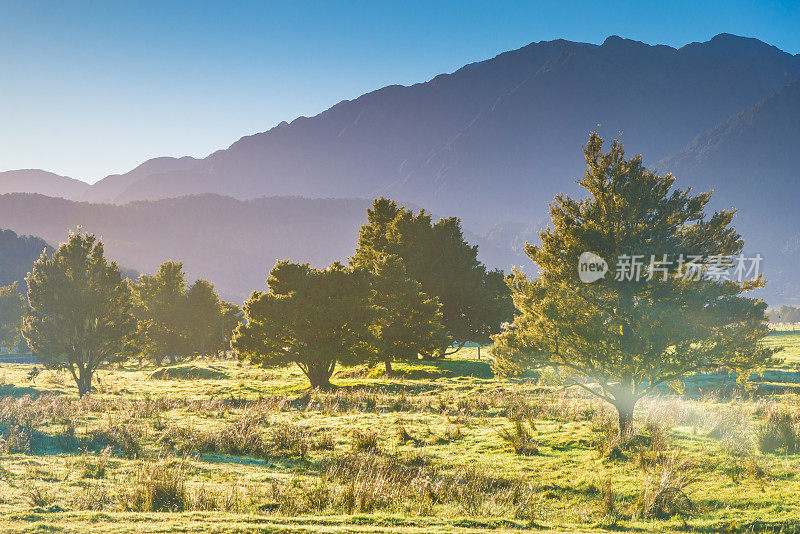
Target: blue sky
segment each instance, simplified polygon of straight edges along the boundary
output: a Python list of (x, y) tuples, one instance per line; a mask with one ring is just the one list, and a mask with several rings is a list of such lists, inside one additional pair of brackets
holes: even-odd
[(793, 54), (800, 53), (800, 2), (669, 2), (665, 1), (455, 2), (374, 1), (368, 2), (151, 2), (147, 1), (49, 2), (0, 0), (0, 170), (37, 167), (92, 182), (112, 173), (125, 172), (148, 158), (163, 155), (203, 157), (245, 135), (269, 129), (281, 121), (317, 114), (337, 102), (389, 84), (418, 82), (535, 41), (560, 38), (597, 43), (614, 34), (654, 44), (678, 46), (694, 41), (704, 41), (721, 32), (756, 37)]

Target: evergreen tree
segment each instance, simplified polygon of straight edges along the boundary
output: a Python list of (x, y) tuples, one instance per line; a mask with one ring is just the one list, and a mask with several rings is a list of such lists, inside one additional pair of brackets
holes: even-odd
[(190, 286), (186, 293), (186, 312), (188, 341), (192, 352), (201, 354), (204, 358), (207, 350), (211, 349), (214, 340), (219, 338), (222, 326), (222, 312), (220, 300), (214, 289), (214, 285), (205, 280), (199, 279)]
[(336, 364), (350, 365), (365, 361), (370, 357), (372, 348), (370, 328), (374, 313), (369, 304), (370, 282), (368, 273), (347, 268), (336, 262), (325, 270), (311, 269), (308, 264), (298, 264), (282, 261), (274, 266), (267, 281), (269, 293), (254, 292), (244, 307), (246, 322), (237, 328), (232, 345), (239, 354), (250, 358), (251, 362), (269, 367), (295, 363), (308, 378), (312, 387), (328, 389)]
[(477, 246), (471, 246), (464, 240), (459, 219), (448, 218), (433, 222), (431, 216), (423, 210), (416, 214), (385, 198), (376, 199), (368, 212), (368, 222), (362, 226), (352, 265), (369, 267), (377, 253), (399, 257), (410, 278), (418, 282), (426, 294), (439, 300), (444, 324), (447, 334), (437, 352), (443, 356), (451, 344), (458, 344), (459, 348), (468, 342), (487, 342), (490, 334), (498, 332), (502, 324), (513, 318), (513, 307), (508, 288), (500, 271), (489, 271), (477, 258)]
[(132, 285), (135, 306), (134, 313), (138, 321), (137, 344), (142, 356), (153, 360), (156, 366), (160, 366), (167, 357), (172, 365), (177, 361), (177, 357), (189, 351), (189, 335), (185, 276), (182, 263), (169, 261), (162, 264), (155, 275), (141, 275)]
[[(708, 217), (703, 213), (711, 193), (692, 196), (688, 190), (673, 189), (674, 176), (658, 176), (643, 167), (640, 155), (626, 160), (622, 145), (615, 140), (604, 154), (602, 139), (594, 132), (584, 150), (588, 169), (580, 183), (590, 195), (581, 201), (559, 194), (549, 208), (553, 224), (541, 233), (542, 246), (527, 246), (527, 253), (539, 269), (539, 278), (533, 281), (516, 272), (512, 282), (514, 301), (520, 314), (506, 331), (497, 336), (492, 350), (498, 370), (509, 372), (545, 366), (563, 368), (576, 376), (578, 385), (612, 404), (618, 412), (620, 432), (628, 432), (637, 400), (654, 389), (696, 371), (724, 367), (740, 372), (742, 378), (749, 369), (767, 364), (774, 352), (760, 343), (768, 333), (764, 302), (741, 295), (746, 291), (763, 286), (763, 279), (742, 282), (713, 277), (715, 258), (741, 254), (743, 242), (731, 225), (734, 211), (720, 211)], [(637, 279), (622, 269), (588, 284), (579, 279), (578, 262), (583, 252), (592, 252), (610, 263), (641, 254), (648, 262)], [(703, 257), (698, 272), (680, 259)]]
[(221, 317), (220, 328), (218, 334), (214, 339), (214, 349), (218, 355), (231, 348), (231, 343), (235, 332), (239, 325), (243, 323), (244, 315), (241, 307), (237, 305), (221, 300), (220, 303), (220, 313)]
[(62, 243), (50, 257), (44, 252), (35, 263), (28, 279), (28, 298), (31, 311), (24, 321), (23, 334), (40, 361), (48, 368), (68, 368), (75, 380), (80, 396), (89, 393), (93, 374), (100, 365), (123, 360), (126, 340), (135, 329), (135, 320), (131, 313), (131, 297), (129, 287), (123, 280), (116, 262), (108, 263), (104, 255), (103, 245), (93, 235), (71, 234), (67, 243)]
[(442, 322), (442, 317), (438, 300), (430, 297), (423, 292), (420, 284), (409, 278), (400, 258), (379, 253), (375, 258), (371, 267), (373, 288), (370, 301), (376, 313), (373, 330), (376, 340), (376, 350), (378, 359), (384, 362), (387, 374), (392, 372), (392, 360), (417, 360), (419, 356), (430, 357), (448, 341)]

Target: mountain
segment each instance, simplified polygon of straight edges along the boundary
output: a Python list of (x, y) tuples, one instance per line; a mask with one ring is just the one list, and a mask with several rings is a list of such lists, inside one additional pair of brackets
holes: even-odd
[(90, 189), (89, 185), (82, 181), (37, 169), (25, 169), (0, 172), (0, 194), (20, 192), (25, 193), (39, 193), (49, 196), (67, 198), (76, 198)]
[(555, 192), (575, 192), (573, 179), (582, 173), (581, 145), (595, 126), (611, 138), (621, 132), (629, 152), (641, 152), (652, 163), (680, 150), (697, 135), (750, 106), (800, 76), (800, 56), (793, 56), (757, 40), (722, 34), (704, 43), (692, 43), (679, 49), (610, 37), (601, 46), (560, 40), (535, 43), (412, 86), (390, 86), (341, 103), (312, 118), (302, 117), (259, 134), (244, 137), (228, 148), (175, 168), (176, 160), (152, 160), (145, 171), (135, 173), (113, 200), (118, 203), (210, 192), (242, 198), (279, 195), (370, 198), (380, 194), (421, 205), (443, 215), (460, 215), (469, 226), (485, 230), (497, 223), (498, 211), (504, 219), (528, 223), (540, 219)]
[(110, 175), (97, 182), (81, 194), (77, 199), (92, 202), (112, 202), (124, 192), (130, 186), (141, 179), (148, 177), (155, 179), (165, 173), (185, 171), (192, 169), (199, 161), (193, 157), (185, 156), (180, 158), (164, 157), (155, 158), (147, 161), (134, 169), (124, 174)]
[(764, 255), (764, 266), (773, 274), (769, 292), (782, 302), (800, 302), (800, 209), (797, 196), (800, 187), (800, 78), (747, 109), (700, 135), (680, 151), (659, 163), (661, 169), (666, 170), (704, 190), (716, 189), (712, 197), (717, 208), (737, 207), (736, 227), (746, 236), (745, 244), (750, 251)]
[(19, 235), (10, 230), (0, 230), (0, 286), (7, 286), (17, 281), (22, 290), (26, 290), (27, 286), (25, 279), (35, 261), (44, 251), (50, 254), (54, 250), (45, 241), (38, 237)]
[[(360, 199), (310, 199), (286, 197), (260, 198), (246, 201), (210, 194), (155, 201), (141, 201), (124, 205), (96, 204), (30, 194), (0, 195), (0, 226), (40, 236), (54, 246), (67, 239), (68, 231), (80, 225), (84, 231), (96, 234), (104, 243), (107, 257), (137, 271), (153, 273), (162, 262), (169, 260), (183, 261), (189, 278), (205, 278), (214, 283), (223, 296), (236, 302), (242, 302), (253, 290), (264, 289), (267, 274), (277, 260), (285, 259), (325, 266), (336, 260), (345, 261), (354, 252), (359, 228), (366, 220), (368, 201)], [(509, 266), (510, 258), (490, 244), (465, 231), (467, 239), (479, 245), (481, 259), (495, 265)], [(38, 241), (36, 255), (42, 252)]]

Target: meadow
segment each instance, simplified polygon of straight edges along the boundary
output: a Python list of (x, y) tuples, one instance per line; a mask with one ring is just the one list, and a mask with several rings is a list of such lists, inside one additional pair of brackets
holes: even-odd
[[(262, 369), (234, 360), (198, 360), (164, 368), (138, 368), (135, 362), (101, 371), (92, 394), (79, 400), (70, 375), (46, 370), (36, 374), (31, 363), (0, 363), (0, 532), (510, 532), (537, 529), (542, 531), (791, 532), (800, 530), (800, 406), (792, 388), (765, 387), (767, 379), (750, 392), (667, 392), (638, 404), (635, 435), (623, 445), (614, 434), (614, 415), (605, 404), (561, 383), (553, 373), (508, 380), (494, 379), (486, 355), (471, 347), (441, 362), (397, 363), (392, 377), (385, 377), (382, 366), (338, 369), (331, 392), (308, 391), (306, 379), (297, 368)], [(787, 346), (779, 376), (792, 377), (800, 360), (800, 330), (776, 330), (767, 342)]]

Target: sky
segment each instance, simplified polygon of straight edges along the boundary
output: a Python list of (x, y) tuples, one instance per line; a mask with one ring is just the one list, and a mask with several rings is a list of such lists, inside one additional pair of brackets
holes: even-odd
[(412, 84), (533, 42), (558, 38), (600, 44), (610, 35), (677, 47), (725, 32), (757, 38), (793, 54), (800, 53), (800, 2), (604, 1), (515, 2), (511, 1), (369, 1), (215, 2), (145, 1), (0, 1), (0, 170), (38, 168), (90, 182), (132, 169), (149, 158), (166, 155), (203, 157), (239, 139), (301, 116), (312, 116), (341, 101), (390, 84)]

